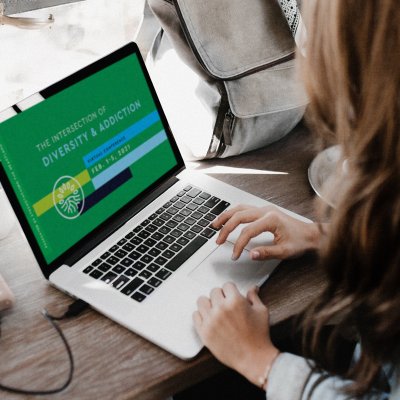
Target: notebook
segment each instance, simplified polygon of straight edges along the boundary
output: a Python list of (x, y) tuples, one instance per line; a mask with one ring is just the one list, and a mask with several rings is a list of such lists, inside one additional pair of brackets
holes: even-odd
[(228, 281), (234, 281), (244, 294), (251, 286), (264, 282), (278, 264), (277, 260), (262, 262), (251, 261), (248, 254), (251, 247), (272, 240), (272, 234), (265, 233), (249, 243), (238, 262), (231, 262), (233, 243), (240, 231), (236, 230), (222, 247), (215, 243), (217, 232), (210, 225), (216, 216), (234, 204), (243, 203), (264, 206), (269, 203), (248, 193), (202, 174), (187, 171), (157, 96), (135, 43), (130, 43), (111, 54), (0, 113), (0, 179), (44, 277), (54, 286), (73, 297), (84, 300), (101, 313), (182, 359), (192, 358), (201, 350), (202, 344), (193, 327), (192, 316), (199, 295), (208, 295), (211, 289)]

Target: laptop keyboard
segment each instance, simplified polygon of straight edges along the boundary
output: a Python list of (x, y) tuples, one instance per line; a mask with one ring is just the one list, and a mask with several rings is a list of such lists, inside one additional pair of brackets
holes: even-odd
[(231, 204), (193, 186), (189, 185), (174, 196), (162, 207), (127, 234), (83, 270), (84, 274), (89, 274), (92, 278), (101, 280), (111, 285), (117, 290), (140, 303), (167, 279), (192, 255), (210, 239), (215, 235), (216, 231), (209, 224)]

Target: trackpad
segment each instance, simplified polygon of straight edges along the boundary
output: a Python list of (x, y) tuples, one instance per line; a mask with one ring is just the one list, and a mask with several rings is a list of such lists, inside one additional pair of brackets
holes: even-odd
[(231, 257), (233, 249), (233, 244), (226, 242), (220, 246), (212, 253), (197, 267), (188, 275), (192, 278), (201, 283), (211, 287), (220, 286), (227, 282), (232, 282), (236, 283), (242, 293), (246, 291), (251, 287), (257, 284), (260, 284), (265, 281), (279, 263), (279, 260), (257, 261), (251, 260), (248, 251), (244, 250), (240, 258), (236, 261), (232, 261)]

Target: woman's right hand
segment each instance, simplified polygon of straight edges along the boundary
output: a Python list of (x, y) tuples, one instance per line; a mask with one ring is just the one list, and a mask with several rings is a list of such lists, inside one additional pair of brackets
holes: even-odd
[(319, 227), (314, 223), (307, 223), (298, 220), (290, 216), (273, 206), (257, 207), (240, 205), (224, 212), (215, 219), (212, 225), (216, 228), (221, 228), (217, 240), (217, 244), (223, 244), (227, 239), (230, 233), (241, 224), (245, 223), (248, 224), (241, 232), (234, 246), (233, 250), (232, 259), (238, 259), (243, 250), (250, 240), (264, 232), (271, 232), (274, 236), (274, 244), (262, 246), (254, 248), (250, 252), (250, 256), (253, 260), (282, 259), (297, 257), (308, 251), (318, 249), (320, 240), (321, 233)]

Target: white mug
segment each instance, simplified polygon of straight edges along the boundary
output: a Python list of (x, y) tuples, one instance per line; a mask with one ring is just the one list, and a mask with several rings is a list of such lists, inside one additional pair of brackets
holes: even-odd
[(10, 233), (14, 226), (15, 222), (15, 216), (7, 197), (3, 189), (0, 184), (0, 240), (6, 237)]

